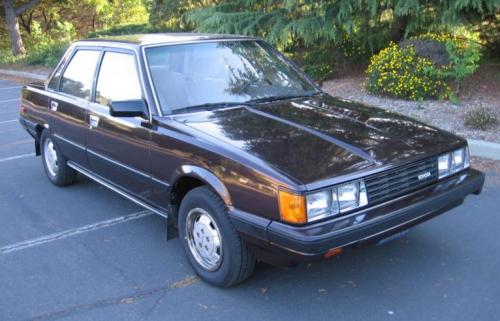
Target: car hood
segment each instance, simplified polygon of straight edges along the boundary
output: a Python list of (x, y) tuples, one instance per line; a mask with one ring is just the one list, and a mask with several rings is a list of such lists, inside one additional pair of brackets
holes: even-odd
[(324, 95), (312, 97), (224, 109), (211, 112), (174, 116), (176, 120), (203, 134), (205, 139), (211, 139), (231, 145), (246, 153), (258, 158), (269, 166), (299, 183), (307, 184), (360, 171), (370, 171), (379, 167), (394, 166), (436, 154), (465, 143), (462, 139), (449, 133), (397, 114), (380, 109)]

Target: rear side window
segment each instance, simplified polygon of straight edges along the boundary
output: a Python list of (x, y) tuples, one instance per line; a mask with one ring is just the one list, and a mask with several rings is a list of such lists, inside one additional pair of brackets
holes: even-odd
[(96, 89), (96, 102), (107, 107), (111, 101), (130, 100), (142, 99), (142, 93), (139, 78), (137, 72), (134, 56), (130, 54), (111, 52), (105, 52), (100, 69)]
[(95, 68), (100, 55), (100, 51), (88, 50), (78, 50), (75, 54), (66, 68), (62, 77), (60, 87), (60, 91), (68, 94), (74, 96), (85, 99), (90, 100), (92, 86)]
[(57, 91), (58, 89), (59, 82), (65, 63), (61, 63), (55, 72), (48, 85), (48, 88), (52, 90)]

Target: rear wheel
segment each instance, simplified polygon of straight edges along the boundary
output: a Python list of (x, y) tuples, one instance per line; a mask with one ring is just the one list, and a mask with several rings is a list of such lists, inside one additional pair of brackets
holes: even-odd
[(42, 159), (45, 171), (49, 179), (54, 185), (61, 186), (69, 185), (75, 182), (77, 174), (76, 171), (68, 166), (66, 158), (62, 155), (48, 130), (43, 130), (40, 141)]
[(219, 287), (228, 287), (239, 283), (246, 279), (252, 272), (255, 266), (255, 260), (229, 219), (225, 205), (218, 195), (210, 187), (203, 186), (194, 189), (185, 196), (181, 204), (179, 212), (179, 232), (187, 257), (196, 273), (206, 282)]

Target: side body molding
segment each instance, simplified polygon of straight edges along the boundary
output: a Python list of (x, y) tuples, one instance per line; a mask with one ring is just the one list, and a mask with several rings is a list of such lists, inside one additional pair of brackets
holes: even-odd
[(223, 182), (214, 174), (208, 170), (198, 166), (192, 165), (183, 165), (174, 172), (172, 183), (172, 187), (178, 180), (178, 179), (184, 176), (189, 176), (203, 181), (214, 189), (219, 195), (227, 206), (232, 204), (229, 192)]

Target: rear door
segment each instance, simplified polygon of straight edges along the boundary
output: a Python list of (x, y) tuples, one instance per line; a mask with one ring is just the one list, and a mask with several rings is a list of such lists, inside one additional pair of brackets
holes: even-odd
[(105, 49), (102, 58), (96, 80), (95, 98), (89, 106), (89, 128), (87, 144), (89, 161), (93, 172), (143, 199), (147, 200), (151, 192), (150, 133), (148, 116), (150, 112), (145, 111), (145, 117), (114, 117), (110, 115), (109, 108), (110, 101), (143, 99), (144, 95), (139, 76), (137, 63), (134, 52), (120, 49)]
[(58, 146), (65, 156), (85, 167), (87, 166), (87, 158), (85, 148), (88, 128), (87, 117), (87, 108), (92, 96), (92, 88), (96, 67), (101, 53), (100, 48), (85, 49), (77, 48), (69, 59), (69, 63), (57, 71), (49, 84), (50, 98), (49, 104), (50, 108), (49, 126), (53, 134), (56, 138)]

